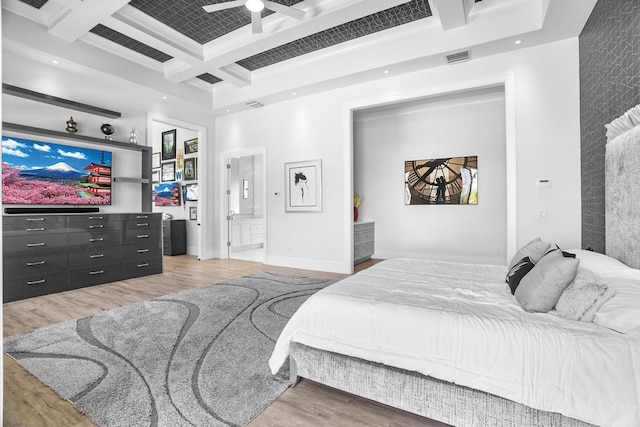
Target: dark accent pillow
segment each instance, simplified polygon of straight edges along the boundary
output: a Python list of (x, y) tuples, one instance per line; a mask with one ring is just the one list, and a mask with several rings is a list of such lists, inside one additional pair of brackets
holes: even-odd
[(514, 294), (520, 282), (524, 277), (528, 273), (534, 268), (534, 264), (530, 257), (525, 257), (515, 264), (509, 271), (506, 277), (506, 281), (509, 285), (512, 294)]
[(576, 258), (576, 254), (571, 253), (563, 250), (556, 244), (555, 247), (557, 248), (548, 250), (547, 253), (557, 250), (560, 250), (564, 258)]

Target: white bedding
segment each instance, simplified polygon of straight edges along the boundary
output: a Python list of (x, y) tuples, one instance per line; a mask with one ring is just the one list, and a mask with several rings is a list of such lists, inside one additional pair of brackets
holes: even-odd
[(320, 291), (308, 299), (290, 320), (278, 339), (270, 361), (271, 370), (275, 374), (286, 360), (291, 341), (317, 348), (418, 372), (436, 378), (487, 392), (542, 410), (555, 412), (601, 426), (640, 426), (640, 334), (621, 334), (592, 323), (566, 320), (552, 314), (528, 313), (520, 308), (504, 281), (506, 267), (405, 259), (395, 259), (382, 262)]

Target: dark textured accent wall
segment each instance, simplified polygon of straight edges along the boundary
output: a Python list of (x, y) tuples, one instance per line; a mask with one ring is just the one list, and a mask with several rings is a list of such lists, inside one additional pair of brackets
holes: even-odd
[(605, 125), (625, 112), (630, 108), (640, 103), (640, 0), (599, 0), (579, 38), (581, 101), (581, 163), (582, 185), (582, 248), (592, 247), (595, 251), (605, 253), (605, 202), (604, 179), (606, 132)]

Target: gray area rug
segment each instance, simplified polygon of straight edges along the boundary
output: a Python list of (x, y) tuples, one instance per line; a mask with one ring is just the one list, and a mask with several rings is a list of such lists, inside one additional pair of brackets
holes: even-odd
[(214, 285), (185, 291), (107, 311), (93, 316), (49, 326), (4, 339), (4, 348), (18, 363), (65, 399), (69, 400), (98, 426), (208, 426), (245, 425), (275, 400), (288, 386), (288, 366), (275, 376), (270, 374), (268, 364), (275, 342), (288, 320), (307, 297), (334, 281), (264, 273), (257, 273)]

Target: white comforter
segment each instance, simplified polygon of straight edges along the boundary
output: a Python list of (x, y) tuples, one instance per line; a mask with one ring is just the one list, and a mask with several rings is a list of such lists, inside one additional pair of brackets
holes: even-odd
[(385, 261), (322, 290), (308, 299), (290, 320), (278, 339), (270, 361), (271, 370), (275, 374), (287, 358), (290, 342), (294, 341), (313, 347), (418, 372), (436, 378), (491, 393), (542, 410), (554, 412), (603, 426), (640, 426), (640, 337), (620, 334), (592, 323), (571, 321), (549, 314), (526, 313), (518, 305), (504, 281), (506, 267), (404, 259)]

